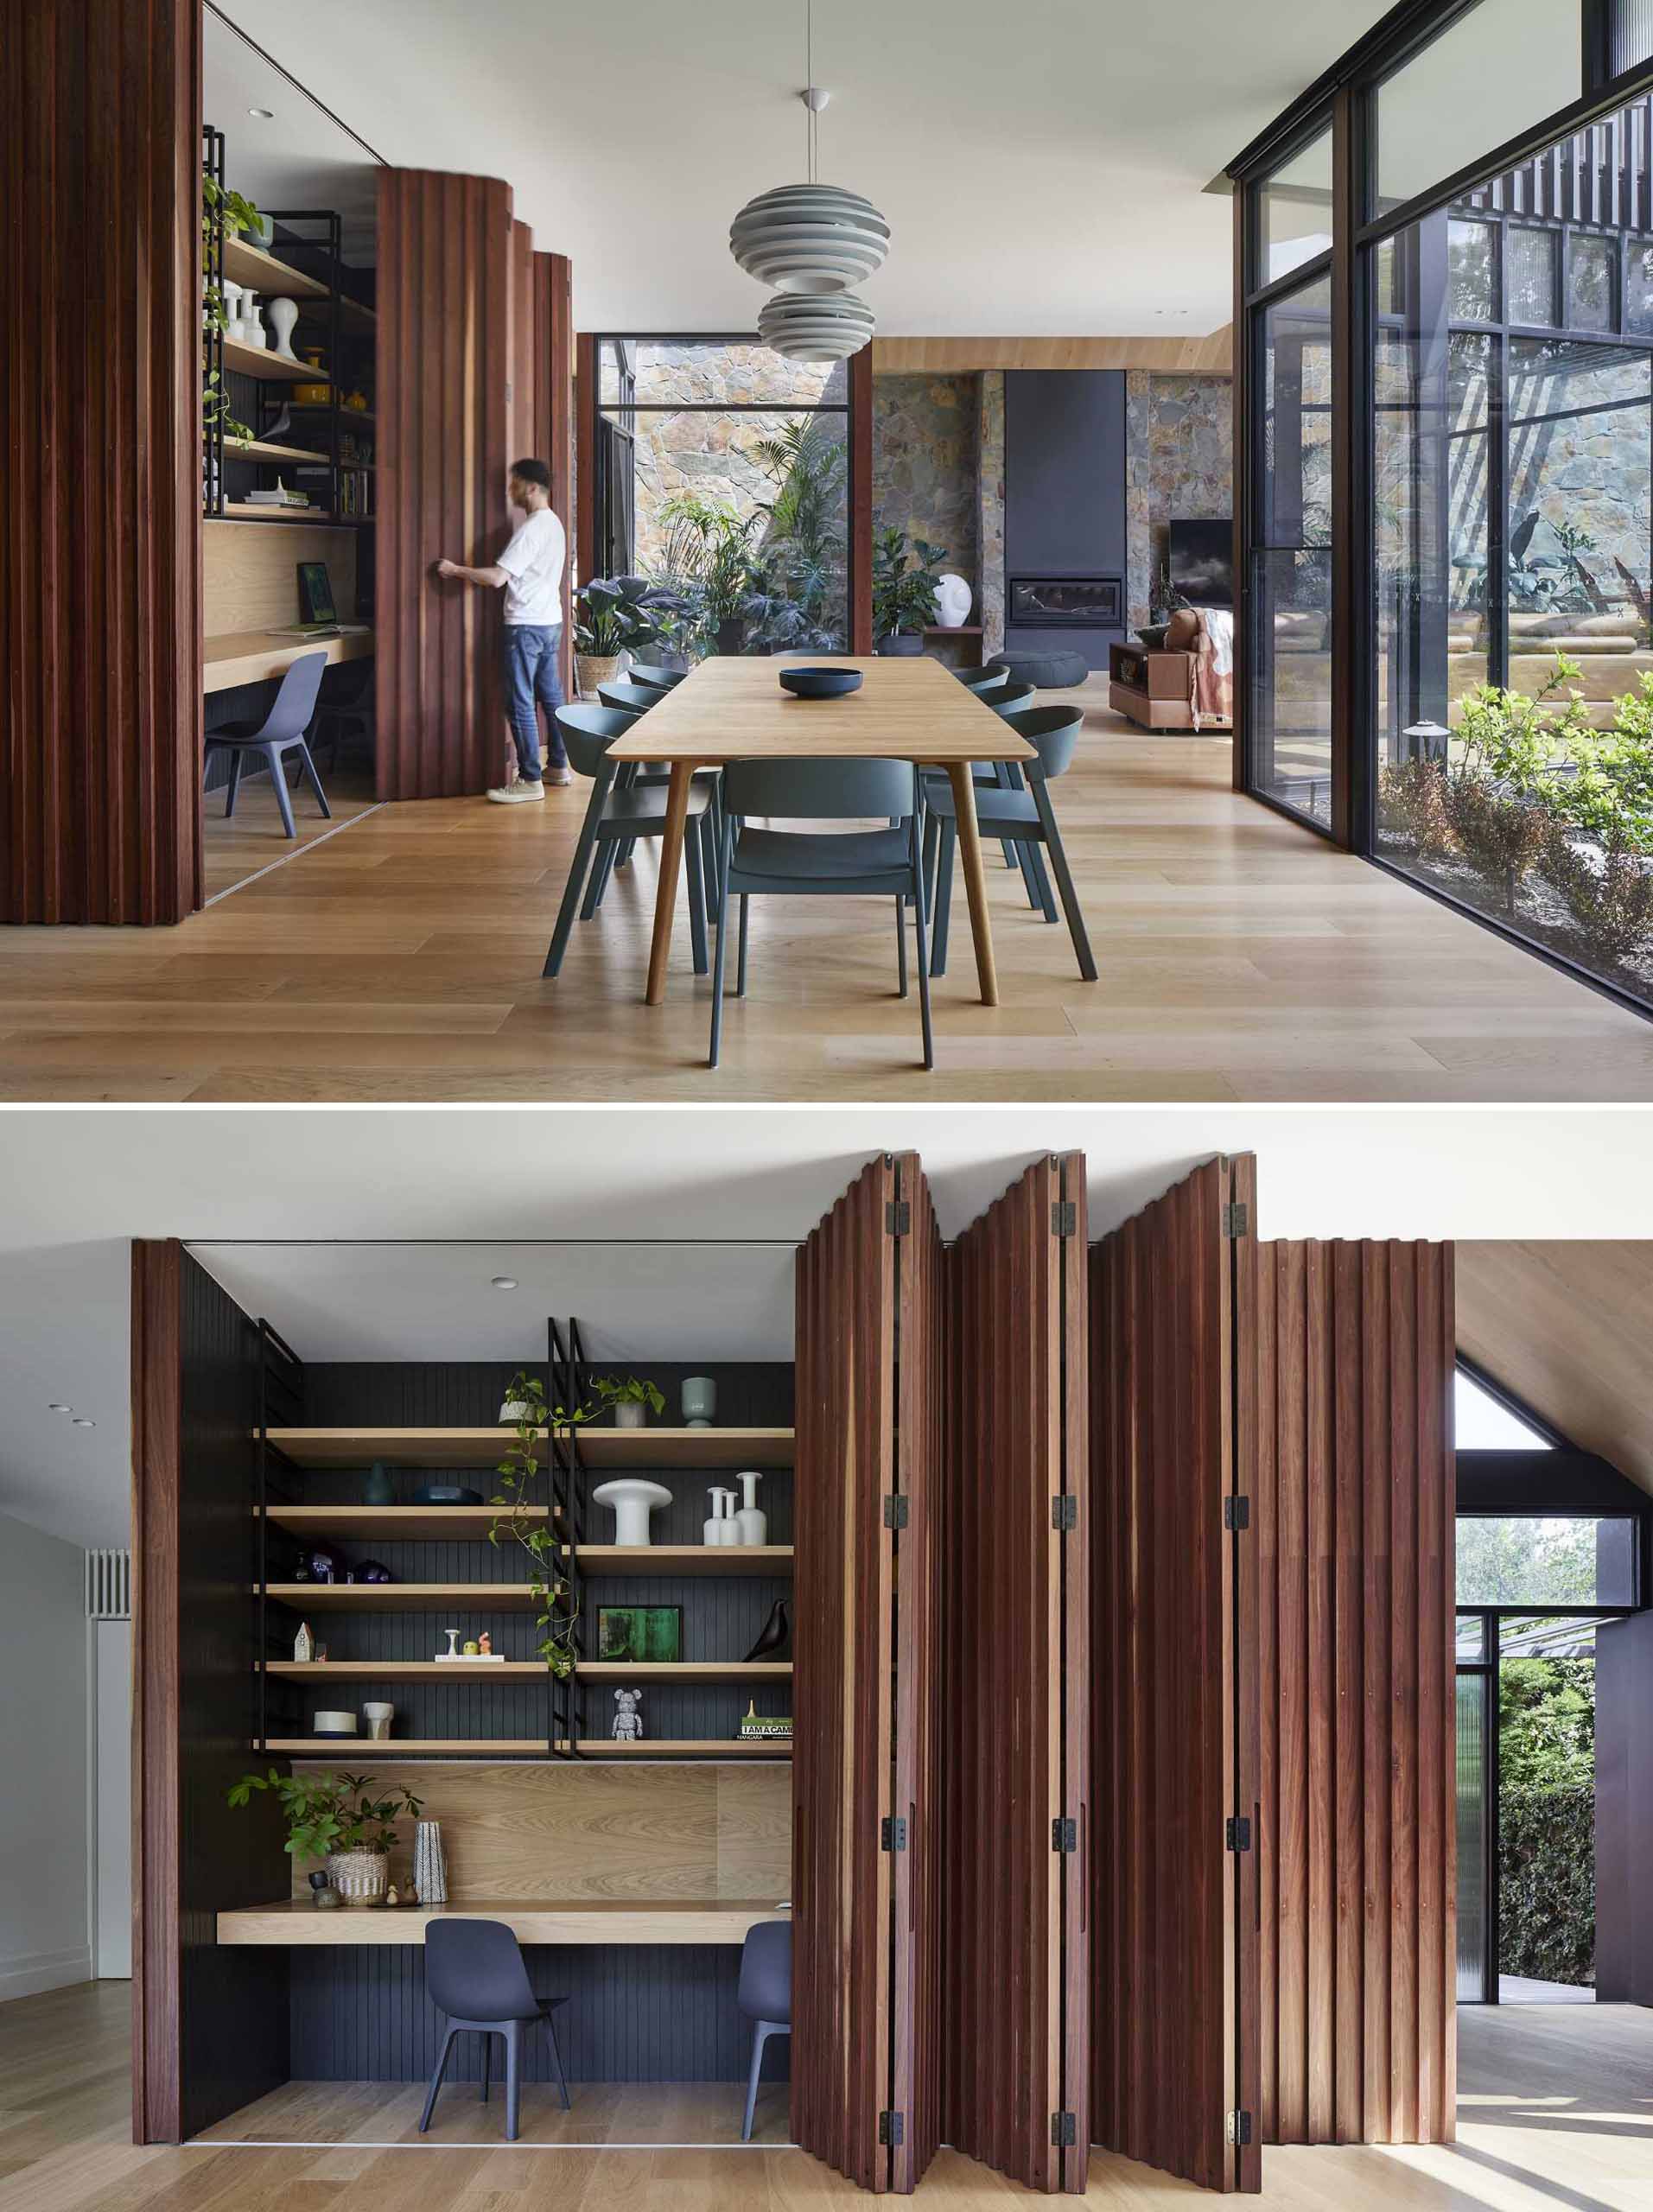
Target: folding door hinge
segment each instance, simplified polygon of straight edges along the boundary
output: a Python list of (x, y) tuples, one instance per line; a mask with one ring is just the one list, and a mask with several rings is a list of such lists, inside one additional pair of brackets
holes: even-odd
[(1058, 1530), (1071, 1530), (1077, 1529), (1078, 1513), (1078, 1502), (1076, 1494), (1065, 1493), (1053, 1497), (1052, 1502), (1052, 1526)]
[(911, 1233), (911, 1204), (906, 1200), (893, 1200), (887, 1202), (886, 1217), (887, 1232), (897, 1237)]
[(1251, 1849), (1251, 1823), (1249, 1816), (1230, 1816), (1225, 1822), (1225, 1842), (1227, 1850), (1232, 1853), (1244, 1853)]
[(883, 1497), (883, 1525), (887, 1529), (900, 1530), (909, 1526), (910, 1500), (905, 1494), (887, 1493)]
[(900, 2146), (904, 2140), (904, 2114), (901, 2111), (887, 2110), (880, 2112), (878, 2122), (878, 2139), (881, 2145)]
[(1076, 1852), (1078, 1848), (1078, 1825), (1076, 1820), (1071, 1817), (1057, 1816), (1052, 1821), (1052, 1848), (1054, 1853), (1065, 1853)]
[(1247, 1495), (1226, 1497), (1224, 1503), (1224, 1526), (1226, 1530), (1244, 1531), (1249, 1527), (1249, 1500)]
[(881, 1821), (881, 1848), (886, 1852), (904, 1851), (907, 1847), (907, 1821), (906, 1816), (885, 1816)]
[(1230, 2110), (1227, 2115), (1226, 2131), (1229, 2145), (1247, 2145), (1252, 2142), (1252, 2114), (1248, 2109)]
[(1230, 1202), (1222, 1207), (1222, 1233), (1225, 1237), (1237, 1239), (1245, 1236), (1249, 1230), (1249, 1215), (1247, 1204), (1243, 1202)]
[(1052, 2144), (1058, 2147), (1073, 2147), (1077, 2142), (1077, 2118), (1072, 2111), (1057, 2111), (1051, 2113), (1050, 2137)]
[(1058, 1200), (1052, 1204), (1052, 1235), (1059, 1238), (1076, 1235), (1078, 1229), (1078, 1209), (1076, 1200)]

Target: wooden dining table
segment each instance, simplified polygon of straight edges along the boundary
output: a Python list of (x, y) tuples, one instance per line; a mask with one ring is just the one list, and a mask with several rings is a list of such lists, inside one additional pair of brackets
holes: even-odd
[(663, 1002), (691, 780), (696, 769), (741, 760), (899, 759), (946, 771), (953, 790), (959, 853), (969, 905), (982, 1002), (995, 1007), (998, 998), (985, 874), (974, 798), (973, 762), (1031, 760), (1035, 751), (938, 661), (926, 657), (834, 657), (823, 665), (862, 671), (861, 687), (838, 699), (800, 700), (781, 688), (778, 677), (783, 666), (817, 664), (821, 657), (801, 654), (759, 658), (708, 658), (609, 747), (610, 760), (671, 767), (646, 995), (651, 1006)]

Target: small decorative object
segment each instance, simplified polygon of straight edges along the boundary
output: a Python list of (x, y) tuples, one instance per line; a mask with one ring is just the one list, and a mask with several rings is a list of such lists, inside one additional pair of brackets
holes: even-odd
[(317, 1642), (315, 1648), (315, 1656), (317, 1663), (325, 1663), (328, 1656), (328, 1647), (324, 1642)]
[(675, 1663), (682, 1657), (682, 1607), (676, 1605), (600, 1605), (597, 1610), (599, 1660), (610, 1662)]
[(971, 588), (966, 580), (952, 572), (944, 572), (941, 576), (934, 594), (935, 621), (941, 627), (960, 628), (968, 621), (973, 598)]
[(711, 1514), (703, 1523), (703, 1541), (705, 1546), (715, 1547), (721, 1541), (719, 1529), (723, 1515), (722, 1501), (729, 1494), (719, 1487), (711, 1486), (708, 1493), (712, 1503)]
[(243, 232), (259, 248), (267, 251), (272, 247), (274, 240), (274, 218), (253, 211), (241, 221)]
[(387, 1506), (395, 1503), (394, 1484), (384, 1462), (377, 1460), (372, 1463), (364, 1489), (364, 1503), (372, 1506)]
[(642, 1741), (644, 1737), (644, 1727), (639, 1709), (641, 1700), (641, 1692), (628, 1688), (618, 1688), (614, 1694), (618, 1710), (613, 1725), (612, 1736), (617, 1741)]
[(652, 1411), (657, 1419), (664, 1410), (666, 1400), (652, 1381), (640, 1380), (633, 1375), (625, 1378), (611, 1377), (597, 1378), (592, 1385), (601, 1402), (613, 1407), (617, 1428), (640, 1428), (645, 1426), (648, 1414)]
[(274, 297), (267, 302), (269, 326), (275, 337), (274, 353), (288, 360), (296, 359), (291, 343), (292, 332), (297, 319), (298, 309), (295, 302), (286, 297)]
[(296, 1663), (305, 1664), (314, 1662), (315, 1656), (315, 1641), (309, 1624), (306, 1620), (301, 1624), (294, 1642), (294, 1660)]
[(861, 689), (863, 673), (857, 670), (788, 666), (778, 672), (781, 687), (803, 700), (840, 697)]
[(737, 1477), (744, 1490), (744, 1503), (734, 1516), (741, 1544), (747, 1546), (764, 1546), (767, 1541), (767, 1516), (757, 1505), (757, 1486), (762, 1477), (756, 1471), (744, 1471)]
[(312, 1891), (312, 1904), (317, 1910), (331, 1910), (338, 1908), (340, 1901), (337, 1892), (333, 1889), (326, 1872), (319, 1870), (311, 1872), (308, 1878)]
[(775, 1600), (761, 1631), (745, 1657), (747, 1662), (761, 1660), (774, 1662), (790, 1659), (792, 1636), (788, 1602), (785, 1598)]
[(268, 344), (268, 335), (264, 326), (257, 296), (253, 290), (248, 289), (244, 294), (241, 308), (239, 337), (242, 343), (258, 350), (266, 350)]
[(685, 1425), (692, 1428), (703, 1428), (710, 1426), (715, 1410), (716, 1393), (715, 1382), (707, 1376), (691, 1376), (683, 1381), (681, 1390), (682, 1410)]
[(389, 1850), (370, 1848), (330, 1853), (325, 1861), (329, 1879), (346, 1909), (363, 1909), (384, 1904), (388, 1886)]
[(420, 1904), (428, 1906), (442, 1904), (448, 1901), (447, 1871), (440, 1821), (420, 1820), (416, 1826), (413, 1882)]
[(392, 1703), (368, 1702), (362, 1707), (362, 1716), (367, 1724), (367, 1736), (370, 1740), (381, 1741), (390, 1738), (395, 1708)]
[(480, 1636), (478, 1644), (480, 1654), (486, 1656), (493, 1654), (490, 1631), (483, 1630)]
[(719, 1491), (722, 1503), (717, 1541), (721, 1547), (737, 1547), (741, 1541), (740, 1529), (736, 1517), (735, 1491), (727, 1487)]
[(320, 1583), (330, 1585), (341, 1580), (338, 1554), (328, 1547), (319, 1545), (310, 1548), (305, 1555), (309, 1571), (308, 1578)]
[(360, 1584), (382, 1586), (391, 1584), (394, 1580), (391, 1572), (381, 1563), (372, 1559), (359, 1562), (350, 1573), (350, 1580)]
[(317, 374), (318, 381), (299, 383), (293, 387), (292, 403), (302, 405), (327, 405), (330, 400), (331, 390), (322, 370), (321, 348), (307, 347), (302, 358)]
[(651, 1543), (650, 1515), (654, 1510), (672, 1502), (671, 1493), (664, 1484), (634, 1477), (612, 1479), (596, 1486), (591, 1493), (594, 1502), (612, 1508), (615, 1515), (614, 1542), (619, 1546), (645, 1547)]
[(384, 1902), (387, 1907), (396, 1907), (402, 1902), (397, 1885), (391, 1882), (387, 1886), (385, 1896)]
[(529, 1408), (528, 1402), (521, 1397), (508, 1395), (500, 1406), (498, 1418), (501, 1425), (514, 1426), (520, 1424), (527, 1418)]
[(359, 412), (368, 412), (370, 403), (366, 392), (358, 385), (353, 389), (344, 400), (343, 406), (348, 410)]
[(480, 1643), (475, 1640), (467, 1638), (462, 1647), (464, 1656), (467, 1657), (475, 1657), (480, 1656)]
[(415, 1491), (412, 1502), (419, 1505), (471, 1505), (485, 1503), (480, 1492), (467, 1486), (450, 1484), (428, 1484)]
[(446, 1653), (436, 1655), (438, 1658), (456, 1659), (459, 1656), (460, 1631), (453, 1627), (442, 1631), (447, 1637), (448, 1648)]
[(244, 288), (226, 279), (221, 282), (219, 289), (222, 296), (225, 316), (224, 335), (230, 340), (238, 340), (242, 335), (241, 307)]
[(743, 1716), (739, 1725), (738, 1736), (740, 1739), (761, 1738), (776, 1738), (789, 1741), (793, 1732), (791, 1716), (758, 1716), (755, 1712), (755, 1700), (750, 1700), (747, 1715)]
[(359, 1734), (357, 1716), (354, 1712), (322, 1710), (314, 1715), (312, 1732), (315, 1736), (332, 1738), (354, 1738)]

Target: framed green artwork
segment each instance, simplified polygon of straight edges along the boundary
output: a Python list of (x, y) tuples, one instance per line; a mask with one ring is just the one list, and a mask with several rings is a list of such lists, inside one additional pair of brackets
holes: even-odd
[(597, 1608), (598, 1656), (603, 1662), (674, 1663), (681, 1659), (682, 1607), (676, 1605), (601, 1605)]

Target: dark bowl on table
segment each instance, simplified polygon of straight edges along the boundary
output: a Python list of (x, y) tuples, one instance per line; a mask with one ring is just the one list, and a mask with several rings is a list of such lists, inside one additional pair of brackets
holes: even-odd
[(860, 670), (820, 666), (787, 667), (779, 671), (780, 685), (802, 699), (827, 698), (844, 696), (861, 687), (862, 673)]

